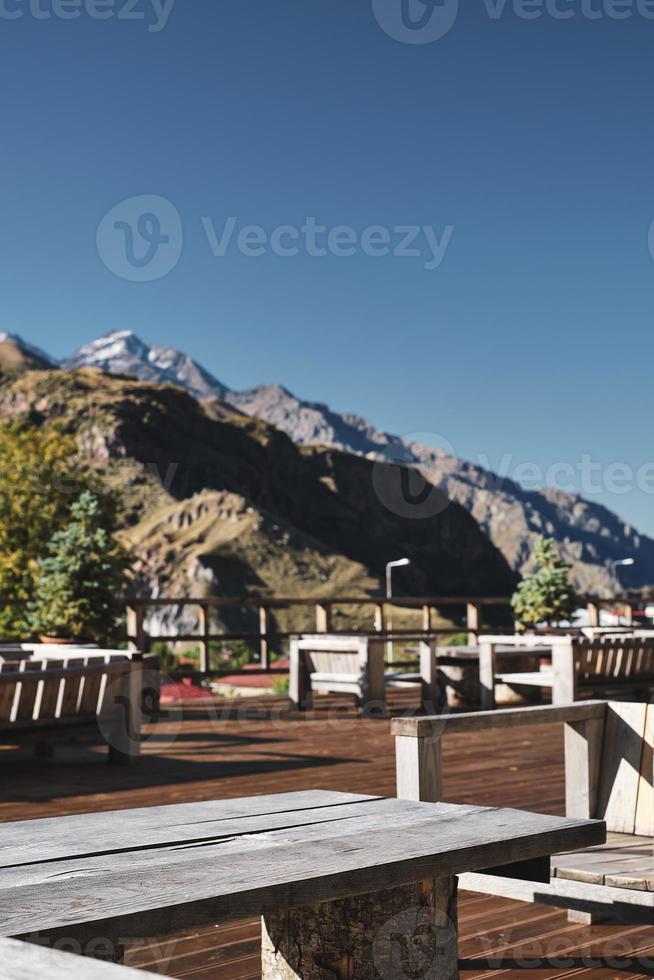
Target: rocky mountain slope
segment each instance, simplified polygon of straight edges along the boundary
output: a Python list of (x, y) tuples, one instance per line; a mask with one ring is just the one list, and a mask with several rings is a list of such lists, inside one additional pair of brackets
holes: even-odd
[(620, 588), (611, 562), (633, 556), (634, 566), (620, 569), (620, 585), (633, 588), (654, 585), (654, 541), (638, 532), (606, 508), (577, 495), (548, 488), (529, 492), (511, 480), (502, 478), (480, 466), (426, 446), (408, 445), (393, 435), (376, 429), (373, 424), (355, 415), (335, 412), (325, 405), (301, 400), (279, 385), (265, 385), (243, 392), (234, 392), (187, 356), (174, 350), (145, 344), (129, 331), (115, 331), (79, 349), (73, 357), (63, 362), (63, 367), (94, 366), (114, 374), (126, 373), (147, 381), (156, 381), (179, 384), (197, 397), (225, 401), (244, 414), (267, 421), (302, 446), (323, 445), (351, 453), (418, 467), (428, 480), (469, 511), (516, 572), (527, 571), (534, 537), (541, 532), (556, 539), (564, 557), (571, 565), (575, 586), (582, 591), (608, 596)]
[[(297, 595), (381, 593), (385, 562), (391, 557), (408, 555), (412, 563), (398, 580), (398, 588), (413, 595), (502, 594), (512, 590), (517, 577), (468, 512), (455, 502), (441, 508), (438, 513), (419, 520), (396, 513), (381, 502), (373, 477), (374, 463), (362, 457), (322, 447), (300, 448), (275, 427), (232, 410), (214, 398), (200, 403), (179, 387), (143, 382), (87, 368), (75, 371), (9, 372), (0, 377), (0, 420), (22, 418), (43, 426), (55, 421), (74, 433), (81, 455), (102, 478), (123, 490), (124, 535), (138, 557), (141, 589), (146, 594), (233, 595), (243, 593)], [(391, 467), (381, 466), (381, 478), (395, 479)]]

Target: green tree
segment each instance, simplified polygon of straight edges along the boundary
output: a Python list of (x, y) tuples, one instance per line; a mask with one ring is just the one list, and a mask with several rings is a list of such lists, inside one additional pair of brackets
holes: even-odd
[(520, 628), (532, 627), (543, 621), (555, 626), (562, 620), (570, 620), (579, 602), (568, 579), (569, 567), (561, 558), (554, 540), (539, 536), (535, 540), (533, 555), (534, 573), (524, 576), (511, 600), (516, 620)]
[(33, 632), (78, 640), (108, 641), (114, 634), (119, 610), (118, 601), (124, 593), (128, 583), (129, 556), (113, 536), (116, 529), (116, 512), (110, 497), (103, 498), (85, 489), (70, 509), (70, 520), (66, 527), (54, 533), (47, 546), (48, 555), (40, 560), (35, 602), (30, 607)]
[(0, 426), (0, 599), (16, 601), (16, 606), (0, 604), (0, 637), (25, 637), (28, 631), (25, 601), (33, 597), (39, 557), (43, 555), (45, 545), (55, 531), (63, 526), (68, 518), (71, 500), (79, 493), (79, 472), (76, 463), (76, 446), (73, 439), (56, 426), (42, 427), (16, 422), (11, 422)]

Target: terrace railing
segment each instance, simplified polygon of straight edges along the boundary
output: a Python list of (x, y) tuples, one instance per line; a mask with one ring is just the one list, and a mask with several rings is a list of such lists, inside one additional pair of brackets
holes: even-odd
[[(285, 673), (274, 668), (271, 662), (271, 648), (273, 644), (304, 633), (330, 633), (338, 635), (368, 635), (373, 632), (389, 640), (409, 642), (437, 636), (445, 637), (467, 632), (470, 642), (474, 642), (477, 634), (483, 632), (482, 613), (487, 606), (511, 608), (508, 597), (407, 597), (388, 599), (377, 597), (353, 597), (305, 598), (244, 596), (236, 598), (147, 598), (131, 599), (127, 605), (127, 634), (130, 648), (147, 651), (152, 641), (173, 642), (187, 641), (198, 645), (200, 653), (200, 673), (215, 676), (240, 673), (233, 668), (212, 669), (210, 651), (212, 643), (242, 640), (257, 646), (259, 651), (258, 668), (248, 669), (247, 673)], [(160, 633), (149, 637), (145, 627), (148, 612), (154, 608), (177, 607), (192, 606), (198, 610), (198, 627), (191, 632)], [(210, 629), (211, 609), (248, 609), (257, 612), (258, 630), (214, 632)], [(349, 627), (345, 629), (334, 626), (335, 611), (344, 607), (359, 610), (372, 608), (374, 612), (368, 628)], [(275, 610), (299, 609), (307, 609), (306, 626), (300, 629), (280, 630), (272, 624)], [(464, 624), (456, 626), (434, 625), (435, 610), (462, 606), (465, 611)], [(414, 609), (420, 612), (420, 628), (399, 628), (392, 625), (393, 613), (397, 621), (399, 610)]]
[[(445, 638), (466, 631), (468, 635), (468, 643), (475, 643), (478, 635), (487, 632), (497, 632), (497, 627), (484, 626), (483, 611), (492, 607), (503, 607), (507, 612), (507, 621), (512, 622), (509, 597), (434, 596), (428, 597), (323, 597), (315, 598), (242, 596), (232, 598), (218, 597), (146, 598), (130, 599), (127, 605), (127, 634), (130, 648), (148, 652), (152, 640), (167, 642), (192, 642), (198, 646), (200, 655), (199, 673), (214, 676), (239, 674), (239, 670), (232, 667), (211, 668), (211, 644), (243, 640), (258, 648), (260, 657), (247, 671), (248, 675), (259, 673), (286, 673), (272, 666), (271, 651), (274, 644), (302, 633), (326, 633), (356, 635), (378, 634), (387, 639), (406, 643), (436, 636)], [(191, 632), (159, 633), (150, 637), (145, 627), (148, 612), (155, 608), (177, 607), (192, 606), (198, 610), (198, 627)], [(212, 609), (252, 610), (259, 629), (239, 631), (228, 630), (217, 632), (210, 628)], [(591, 625), (599, 625), (599, 613), (602, 606), (623, 606), (626, 623), (632, 623), (633, 611), (642, 601), (627, 597), (611, 599), (585, 597), (579, 600), (587, 605)], [(344, 607), (360, 611), (372, 608), (374, 612), (368, 628), (337, 628), (335, 612)], [(301, 629), (283, 630), (276, 628), (273, 621), (275, 610), (306, 609), (306, 624)], [(434, 622), (437, 609), (463, 607), (462, 626), (443, 626)], [(394, 626), (400, 610), (413, 609), (420, 612), (420, 628), (405, 629)]]

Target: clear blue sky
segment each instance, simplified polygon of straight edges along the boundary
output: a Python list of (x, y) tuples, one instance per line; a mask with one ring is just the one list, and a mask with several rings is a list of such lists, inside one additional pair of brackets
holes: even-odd
[[(648, 250), (648, 227), (654, 218), (653, 19), (584, 19), (578, 2), (558, 1), (575, 12), (573, 19), (521, 19), (508, 4), (499, 20), (490, 18), (481, 0), (463, 2), (453, 29), (434, 44), (400, 44), (381, 29), (367, 0), (177, 0), (164, 30), (150, 33), (144, 21), (36, 18), (0, 19), (2, 323), (60, 357), (109, 328), (131, 328), (148, 340), (184, 348), (233, 388), (278, 381), (302, 396), (365, 415), (392, 432), (438, 432), (464, 457), (548, 466), (554, 462), (625, 462), (635, 469), (654, 459), (652, 448), (654, 265)], [(270, 230), (280, 224), (300, 225), (309, 214), (328, 226), (453, 225), (454, 231), (441, 266), (429, 271), (418, 258), (355, 256), (212, 256), (200, 219), (209, 216), (219, 230), (229, 215)], [(107, 270), (96, 250), (96, 229), (104, 214), (124, 198), (148, 194), (168, 198), (182, 214), (185, 247), (171, 273), (153, 282), (128, 282)], [(650, 533), (654, 532), (654, 494), (636, 490), (622, 495), (608, 489), (593, 495)], [(152, 23), (151, 0), (136, 5)], [(2, 0), (10, 11), (22, 0)]]

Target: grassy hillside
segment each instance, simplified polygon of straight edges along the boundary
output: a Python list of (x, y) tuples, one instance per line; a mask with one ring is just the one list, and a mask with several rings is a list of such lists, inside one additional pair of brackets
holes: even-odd
[(386, 507), (375, 491), (371, 461), (333, 450), (296, 447), (287, 436), (264, 422), (242, 415), (216, 400), (200, 403), (179, 388), (111, 376), (89, 368), (71, 372), (52, 371), (6, 372), (0, 379), (0, 419), (25, 418), (40, 426), (58, 422), (75, 435), (80, 455), (103, 479), (122, 489), (124, 535), (137, 557), (142, 593), (236, 595), (246, 592), (295, 596), (380, 593), (385, 561), (407, 554), (413, 564), (402, 573), (401, 586), (407, 594), (500, 594), (510, 592), (516, 579), (506, 562), (462, 506), (451, 502), (440, 514), (420, 519), (400, 516)]

